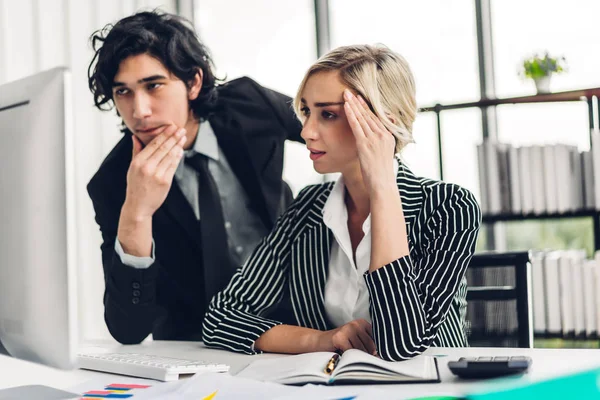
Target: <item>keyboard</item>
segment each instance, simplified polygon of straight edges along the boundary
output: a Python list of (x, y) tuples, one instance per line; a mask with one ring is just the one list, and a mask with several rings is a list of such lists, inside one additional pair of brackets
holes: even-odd
[(96, 353), (84, 354), (80, 353), (78, 356), (78, 364), (79, 368), (110, 373), (164, 381), (171, 381), (176, 380), (183, 376), (187, 376), (202, 372), (229, 372), (229, 366), (222, 364), (213, 364), (197, 361), (134, 353)]

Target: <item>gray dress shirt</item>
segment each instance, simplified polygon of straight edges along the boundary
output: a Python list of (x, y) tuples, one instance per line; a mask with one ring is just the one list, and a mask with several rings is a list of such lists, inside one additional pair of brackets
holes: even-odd
[[(186, 163), (187, 159), (199, 153), (208, 157), (208, 168), (214, 179), (220, 196), (230, 252), (233, 261), (239, 265), (243, 264), (261, 239), (269, 233), (257, 214), (250, 207), (249, 198), (232, 170), (226, 158), (219, 147), (216, 136), (209, 122), (205, 121), (200, 124), (198, 134), (194, 144), (191, 149), (185, 151), (185, 155), (176, 169), (174, 178), (191, 206), (197, 218), (201, 220), (201, 212), (198, 201), (199, 185), (196, 171)], [(115, 240), (115, 249), (123, 264), (136, 268), (147, 268), (155, 261), (155, 245), (153, 240), (151, 257), (137, 257), (125, 253), (118, 239)]]

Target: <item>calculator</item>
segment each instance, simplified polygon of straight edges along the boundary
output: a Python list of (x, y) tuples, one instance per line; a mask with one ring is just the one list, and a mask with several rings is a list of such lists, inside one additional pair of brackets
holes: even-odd
[(464, 379), (480, 379), (491, 378), (522, 373), (526, 372), (532, 363), (531, 358), (526, 356), (499, 356), (495, 357), (462, 357), (457, 361), (449, 361), (448, 366), (452, 373)]

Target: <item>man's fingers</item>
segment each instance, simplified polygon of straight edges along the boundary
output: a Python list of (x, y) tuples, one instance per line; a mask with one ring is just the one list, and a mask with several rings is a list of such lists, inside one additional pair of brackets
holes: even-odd
[(157, 166), (169, 153), (172, 149), (182, 142), (181, 147), (184, 144), (186, 139), (185, 134), (185, 129), (181, 128), (175, 134), (171, 136), (158, 147), (153, 153), (146, 161), (148, 163), (152, 165)]
[(181, 159), (181, 157), (177, 160), (175, 160), (168, 166), (163, 175), (164, 178), (167, 178), (172, 182), (174, 176), (178, 166)]
[(167, 140), (176, 133), (178, 129), (176, 125), (170, 124), (164, 129), (162, 133), (155, 137), (139, 154), (139, 158), (146, 159), (150, 158), (155, 151)]
[(133, 143), (132, 150), (132, 159), (138, 154), (142, 151), (143, 147), (141, 141), (134, 135), (132, 135), (132, 145)]
[(169, 152), (161, 159), (156, 168), (156, 177), (164, 177), (172, 179), (172, 175), (170, 175), (170, 171), (172, 171), (173, 175), (182, 158), (184, 153), (182, 146), (184, 145), (186, 138), (182, 137), (175, 147), (174, 145)]

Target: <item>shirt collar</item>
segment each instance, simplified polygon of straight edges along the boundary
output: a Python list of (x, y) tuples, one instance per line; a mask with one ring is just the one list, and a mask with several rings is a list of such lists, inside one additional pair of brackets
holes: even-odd
[(209, 122), (204, 120), (199, 126), (197, 136), (191, 149), (185, 151), (185, 156), (190, 157), (198, 153), (206, 156), (216, 161), (219, 161), (219, 148), (216, 136)]
[[(323, 216), (323, 220), (326, 226), (335, 232), (341, 229), (347, 229), (348, 215), (346, 205), (344, 200), (345, 196), (345, 186), (343, 176), (340, 176), (335, 183), (328, 197), (322, 210)], [(363, 225), (363, 231), (366, 235), (370, 230), (371, 217), (370, 219), (370, 212)], [(393, 161), (394, 167), (394, 176), (397, 176), (399, 168), (398, 160), (394, 157)]]
[(219, 148), (216, 136), (209, 122), (207, 121), (202, 121), (199, 125), (195, 141), (190, 149), (184, 151), (184, 157), (180, 162), (175, 172), (175, 177), (179, 179), (183, 179), (184, 159), (192, 157), (196, 154), (201, 154), (216, 161), (219, 161)]

